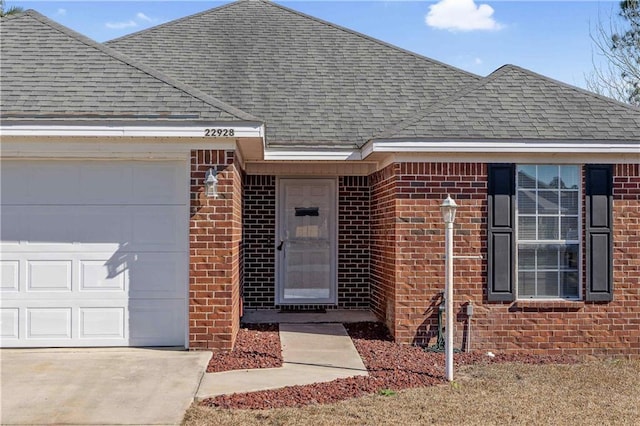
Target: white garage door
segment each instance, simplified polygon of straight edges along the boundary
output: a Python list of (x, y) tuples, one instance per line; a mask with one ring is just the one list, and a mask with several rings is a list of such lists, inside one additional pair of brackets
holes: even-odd
[(188, 246), (188, 182), (186, 162), (86, 161), (1, 161), (1, 201), (0, 308), (1, 342), (4, 347), (122, 346), (185, 346), (187, 324)]

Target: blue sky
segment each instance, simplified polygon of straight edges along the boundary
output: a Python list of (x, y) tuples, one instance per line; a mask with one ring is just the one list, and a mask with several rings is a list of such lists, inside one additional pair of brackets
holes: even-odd
[[(480, 0), (386, 1), (279, 1), (280, 4), (354, 30), (483, 76), (509, 62), (570, 84), (585, 87), (584, 77), (592, 68), (592, 42), (590, 38), (590, 28), (617, 8), (616, 1), (484, 1)], [(7, 6), (15, 5), (35, 10), (97, 41), (104, 41), (224, 4), (229, 1), (22, 1), (7, 1)]]

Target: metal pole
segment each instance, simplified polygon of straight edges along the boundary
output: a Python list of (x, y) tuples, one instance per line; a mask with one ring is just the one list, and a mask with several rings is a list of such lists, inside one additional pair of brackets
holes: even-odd
[(448, 222), (446, 225), (445, 243), (446, 247), (446, 259), (445, 264), (446, 268), (445, 295), (446, 307), (445, 311), (446, 319), (446, 329), (445, 348), (446, 360), (445, 364), (446, 368), (446, 377), (448, 381), (453, 381), (453, 349), (454, 323), (453, 318), (454, 314), (453, 309), (453, 263), (454, 259), (453, 252), (453, 222)]

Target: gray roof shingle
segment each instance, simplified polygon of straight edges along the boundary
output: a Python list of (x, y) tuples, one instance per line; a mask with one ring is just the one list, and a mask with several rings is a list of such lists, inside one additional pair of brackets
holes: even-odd
[(437, 104), (418, 112), (414, 116), (378, 135), (375, 139), (458, 139), (462, 140), (477, 139), (573, 140), (594, 141), (640, 141), (640, 109), (564, 84), (513, 65), (505, 65), (481, 81), (463, 89)]
[(267, 141), (271, 146), (286, 145), (360, 146), (368, 139), (420, 109), (428, 106), (465, 86), (476, 82), (480, 77), (387, 44), (369, 37), (267, 1), (239, 1), (107, 42), (108, 46), (115, 48), (175, 78), (264, 119), (266, 123)]
[(17, 15), (2, 18), (0, 28), (1, 46), (0, 55), (2, 63), (0, 74), (2, 85), (0, 100), (1, 117), (3, 122), (40, 122), (47, 121), (62, 122), (93, 121), (97, 120), (140, 121), (168, 120), (172, 122), (199, 121), (261, 121), (250, 115), (139, 63), (110, 48), (106, 47), (54, 22), (34, 11), (30, 10)]

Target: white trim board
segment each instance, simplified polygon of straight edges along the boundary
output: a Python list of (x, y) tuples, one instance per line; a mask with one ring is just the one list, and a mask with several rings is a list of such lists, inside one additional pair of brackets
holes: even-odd
[[(205, 129), (224, 129), (233, 130), (233, 137), (264, 137), (264, 126), (260, 124), (247, 124), (241, 125), (229, 123), (213, 123), (209, 125), (187, 126), (142, 126), (102, 125), (98, 126), (58, 125), (9, 125), (5, 123), (0, 128), (0, 136), (31, 136), (38, 137), (61, 136), (122, 137), (178, 137), (199, 138), (206, 137)], [(220, 137), (208, 137), (212, 140), (220, 139)]]
[(516, 140), (504, 141), (414, 141), (392, 140), (373, 140), (366, 143), (361, 149), (363, 159), (374, 153), (382, 152), (395, 153), (496, 153), (571, 153), (598, 154), (602, 153), (609, 154), (640, 154), (640, 140), (636, 142), (577, 141), (530, 141), (526, 140), (520, 141)]
[(120, 138), (96, 138), (89, 140), (82, 138), (72, 141), (63, 138), (50, 141), (44, 141), (40, 138), (26, 140), (16, 140), (12, 138), (4, 138), (0, 150), (0, 158), (116, 158), (120, 157), (135, 158), (160, 159), (183, 158), (189, 155), (191, 150), (203, 149), (236, 150), (236, 143), (232, 141), (186, 143), (182, 142), (149, 140), (128, 143)]

